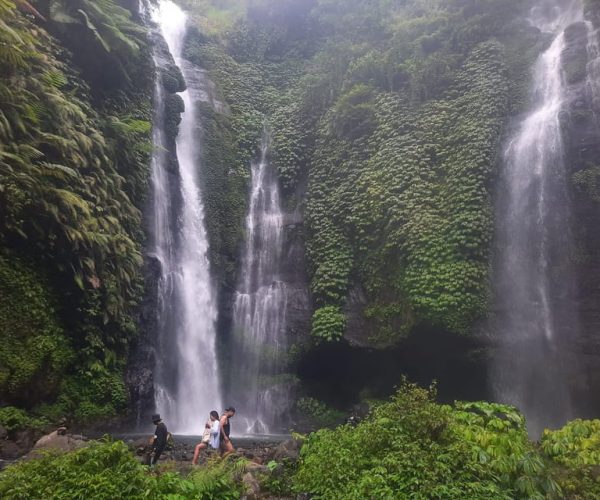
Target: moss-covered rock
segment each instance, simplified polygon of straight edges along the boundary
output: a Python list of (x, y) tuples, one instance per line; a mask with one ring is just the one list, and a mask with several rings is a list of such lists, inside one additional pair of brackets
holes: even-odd
[(60, 323), (56, 309), (57, 302), (44, 280), (32, 270), (13, 258), (0, 257), (0, 331), (2, 331), (2, 341), (0, 345), (0, 401), (32, 405), (56, 396), (65, 372), (75, 357), (71, 344)]
[(172, 142), (176, 139), (181, 121), (181, 115), (185, 110), (184, 100), (177, 94), (169, 94), (164, 98), (165, 114), (165, 131), (168, 137)]
[(186, 89), (186, 83), (184, 79), (180, 69), (175, 64), (171, 64), (161, 68), (161, 82), (164, 88), (168, 93), (172, 94), (185, 91)]

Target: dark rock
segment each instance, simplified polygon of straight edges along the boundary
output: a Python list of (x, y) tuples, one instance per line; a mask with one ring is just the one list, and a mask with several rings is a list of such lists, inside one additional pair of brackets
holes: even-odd
[(174, 64), (170, 64), (161, 69), (162, 83), (164, 88), (167, 92), (172, 94), (185, 91), (186, 89), (186, 84), (180, 69)]
[(8, 435), (8, 433), (6, 429), (2, 426), (0, 424), (0, 439), (6, 439)]
[(301, 446), (300, 441), (292, 439), (281, 442), (277, 447), (274, 454), (273, 459), (278, 462), (286, 460), (296, 461), (298, 459)]
[(15, 443), (23, 450), (30, 450), (34, 445), (36, 441), (36, 431), (32, 429), (26, 429), (16, 433), (14, 439)]
[(52, 450), (64, 452), (74, 451), (87, 445), (87, 438), (79, 435), (70, 435), (66, 433), (66, 428), (62, 427), (55, 431), (40, 438), (35, 444), (32, 450), (26, 458), (31, 458), (43, 451)]
[(242, 477), (242, 483), (245, 489), (245, 495), (241, 497), (244, 499), (251, 500), (259, 498), (261, 488), (259, 482), (253, 474), (247, 471)]
[(0, 458), (8, 460), (14, 460), (24, 455), (28, 450), (23, 448), (19, 446), (16, 442), (8, 440), (4, 440), (0, 442)]

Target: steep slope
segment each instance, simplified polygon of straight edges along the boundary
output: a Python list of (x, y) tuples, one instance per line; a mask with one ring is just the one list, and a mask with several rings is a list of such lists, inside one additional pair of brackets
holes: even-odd
[[(143, 291), (141, 210), (146, 192), (149, 145), (152, 68), (144, 30), (132, 20), (132, 13), (111, 0), (96, 2), (68, 0), (13, 3), (5, 0), (0, 3), (0, 216), (0, 246), (2, 269), (0, 284), (3, 306), (0, 328), (4, 333), (0, 359), (10, 359), (0, 378), (0, 404), (17, 404), (35, 409), (50, 418), (73, 415), (80, 420), (93, 419), (125, 409), (126, 393), (121, 374), (130, 342), (136, 336), (135, 307)], [(46, 388), (39, 387), (42, 374), (46, 377)]]

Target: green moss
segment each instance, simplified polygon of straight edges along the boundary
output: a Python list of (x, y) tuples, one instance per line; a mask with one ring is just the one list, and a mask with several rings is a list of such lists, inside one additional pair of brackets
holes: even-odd
[(584, 192), (589, 199), (595, 202), (600, 202), (600, 167), (596, 166), (589, 166), (573, 174), (572, 179), (573, 184), (580, 190)]
[(0, 349), (0, 399), (16, 403), (31, 405), (56, 396), (65, 372), (75, 357), (71, 344), (59, 322), (56, 311), (56, 299), (38, 275), (15, 259), (0, 258), (0, 329), (3, 333)]

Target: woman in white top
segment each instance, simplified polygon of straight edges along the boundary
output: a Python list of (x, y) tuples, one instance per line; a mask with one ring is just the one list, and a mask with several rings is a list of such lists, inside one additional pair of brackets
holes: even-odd
[(220, 433), (219, 414), (215, 411), (211, 411), (210, 416), (210, 420), (206, 422), (202, 440), (195, 448), (192, 464), (197, 466), (199, 455), (201, 450), (209, 447), (213, 449), (219, 449), (220, 441)]

